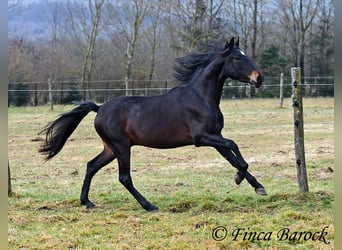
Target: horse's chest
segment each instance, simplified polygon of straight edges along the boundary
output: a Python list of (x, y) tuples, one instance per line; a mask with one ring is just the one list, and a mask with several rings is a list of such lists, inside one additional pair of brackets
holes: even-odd
[(207, 129), (208, 130), (214, 133), (220, 133), (224, 125), (223, 118), (223, 116), (221, 112), (218, 108), (212, 108), (207, 111), (205, 116), (204, 116), (202, 121), (203, 123), (203, 125), (205, 125)]
[(221, 132), (222, 128), (223, 130), (224, 123), (223, 116), (220, 110), (216, 113), (215, 120), (215, 130), (217, 133)]

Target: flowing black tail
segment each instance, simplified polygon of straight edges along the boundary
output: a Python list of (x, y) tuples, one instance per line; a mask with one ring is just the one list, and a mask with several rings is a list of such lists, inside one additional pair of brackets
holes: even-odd
[(46, 162), (52, 158), (59, 153), (62, 148), (69, 137), (73, 132), (81, 121), (88, 113), (92, 111), (97, 112), (99, 108), (95, 103), (87, 101), (88, 102), (82, 102), (79, 106), (72, 110), (62, 115), (57, 119), (47, 124), (39, 134), (46, 134), (45, 142), (38, 151), (46, 156)]

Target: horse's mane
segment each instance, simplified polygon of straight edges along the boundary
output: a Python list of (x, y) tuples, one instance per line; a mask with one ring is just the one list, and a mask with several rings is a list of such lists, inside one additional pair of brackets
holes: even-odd
[(224, 47), (216, 45), (206, 45), (202, 46), (203, 52), (194, 51), (185, 56), (181, 57), (175, 59), (174, 71), (173, 76), (179, 84), (185, 84), (190, 82), (193, 78), (197, 76), (197, 73), (209, 64), (213, 59), (218, 51), (222, 51)]

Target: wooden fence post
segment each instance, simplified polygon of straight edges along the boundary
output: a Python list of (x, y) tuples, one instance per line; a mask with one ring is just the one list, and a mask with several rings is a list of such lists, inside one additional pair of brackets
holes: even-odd
[(292, 86), (292, 97), (293, 105), (292, 103), (294, 114), (294, 134), (295, 152), (296, 160), (297, 176), (299, 187), (299, 192), (307, 192), (309, 191), (307, 178), (305, 158), (304, 141), (303, 111), (302, 96), (301, 71), (300, 67), (296, 68), (291, 68)]
[(280, 78), (280, 108), (284, 107), (283, 106), (283, 79), (284, 73), (281, 73)]

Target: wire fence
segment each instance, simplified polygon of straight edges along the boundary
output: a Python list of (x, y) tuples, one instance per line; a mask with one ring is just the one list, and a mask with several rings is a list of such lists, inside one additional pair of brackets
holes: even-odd
[[(8, 82), (8, 106), (22, 106), (29, 105), (33, 106), (44, 105), (51, 102), (55, 104), (66, 104), (86, 99), (95, 101), (99, 103), (103, 103), (115, 97), (125, 95), (131, 95), (148, 96), (162, 94), (169, 90), (178, 84), (172, 80), (149, 80), (151, 81), (141, 80), (129, 81), (127, 87), (124, 80), (105, 80), (91, 81), (82, 86), (80, 82), (75, 80), (59, 81), (48, 81), (14, 82)], [(246, 84), (231, 80), (225, 82), (222, 94), (222, 99), (237, 98), (277, 98), (280, 94), (280, 78), (273, 77), (266, 79), (262, 88), (257, 89)], [(305, 97), (334, 97), (334, 76), (327, 77), (306, 77), (304, 80)], [(283, 77), (282, 93), (284, 97), (291, 97), (292, 90), (291, 77)]]

